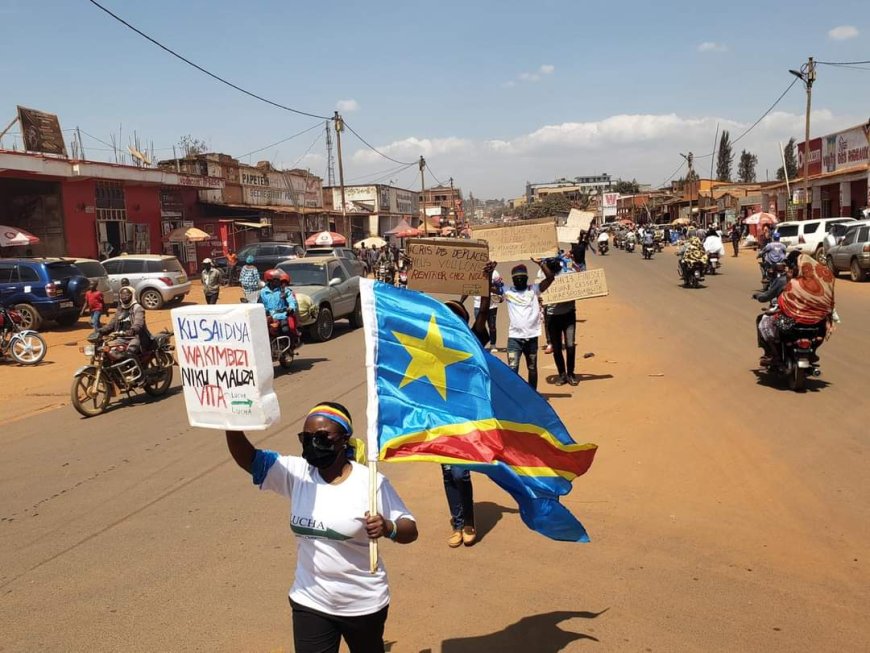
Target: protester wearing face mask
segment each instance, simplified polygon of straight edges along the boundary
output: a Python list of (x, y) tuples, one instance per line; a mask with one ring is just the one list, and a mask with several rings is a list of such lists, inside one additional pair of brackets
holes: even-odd
[[(509, 325), (507, 354), (508, 364), (512, 370), (519, 373), (520, 358), (525, 358), (528, 374), (528, 384), (537, 389), (537, 361), (538, 339), (540, 335), (541, 309), (538, 301), (541, 294), (549, 287), (553, 280), (553, 275), (545, 269), (545, 279), (539, 284), (528, 285), (528, 270), (524, 264), (513, 266), (511, 273), (513, 285), (504, 291), (504, 297), (508, 307)], [(541, 260), (532, 259), (540, 266)]]
[(299, 434), (303, 456), (282, 456), (272, 451), (255, 449), (242, 431), (226, 431), (228, 449), (238, 465), (252, 475), (254, 484), (290, 499), (290, 524), (297, 541), (297, 563), (294, 583), (289, 594), (293, 617), (294, 646), (297, 653), (337, 651), (342, 637), (352, 652), (384, 652), (383, 634), (390, 598), (386, 573), (379, 558), (375, 574), (369, 570), (369, 540), (384, 537), (402, 544), (412, 543), (418, 537), (416, 522), (387, 479), (378, 473), (378, 513), (371, 516), (368, 511), (369, 468), (351, 460), (349, 443), (353, 430), (350, 413), (340, 404), (324, 402), (311, 409)]

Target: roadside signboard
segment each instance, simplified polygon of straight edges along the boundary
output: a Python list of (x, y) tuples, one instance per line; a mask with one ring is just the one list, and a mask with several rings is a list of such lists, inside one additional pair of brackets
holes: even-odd
[(68, 157), (57, 115), (19, 106), (17, 106), (18, 118), (25, 150), (35, 152), (59, 155), (63, 157)]
[(602, 199), (601, 203), (602, 209), (602, 215), (604, 218), (609, 217), (613, 217), (617, 215), (617, 206), (619, 197), (619, 193), (613, 192), (602, 192)]
[(483, 225), (474, 227), (474, 233), (475, 237), (485, 240), (489, 247), (489, 255), (492, 260), (503, 262), (525, 260), (532, 257), (539, 258), (554, 256), (558, 251), (558, 244), (555, 221), (551, 218), (523, 221), (507, 225)]
[(280, 421), (280, 408), (273, 386), (274, 374), (265, 311), (261, 304), (230, 304), (226, 305), (199, 305), (172, 309), (171, 316), (176, 342), (176, 349), (188, 419), (191, 426), (224, 430), (264, 430)]
[(575, 300), (604, 296), (609, 294), (603, 269), (595, 269), (582, 272), (558, 275), (552, 284), (542, 295), (542, 302), (546, 305)]
[(461, 239), (421, 238), (411, 238), (406, 241), (406, 253), (411, 260), (411, 266), (408, 276), (408, 288), (433, 293), (483, 296), (489, 294), (489, 284), (483, 270), (489, 259), (489, 252), (486, 242)]

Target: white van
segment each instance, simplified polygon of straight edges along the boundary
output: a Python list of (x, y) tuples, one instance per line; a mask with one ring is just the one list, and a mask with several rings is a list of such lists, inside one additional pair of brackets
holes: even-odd
[(846, 222), (853, 222), (854, 218), (842, 216), (828, 218), (780, 223), (776, 229), (780, 235), (780, 242), (786, 245), (789, 251), (796, 250), (813, 256), (819, 260), (824, 261), (823, 241), (833, 225)]

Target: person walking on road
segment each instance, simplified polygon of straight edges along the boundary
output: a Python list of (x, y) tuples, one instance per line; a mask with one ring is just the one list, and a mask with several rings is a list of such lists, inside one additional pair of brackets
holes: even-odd
[(98, 282), (95, 280), (90, 282), (89, 287), (85, 294), (85, 300), (82, 313), (86, 311), (90, 311), (90, 320), (93, 331), (98, 331), (101, 327), (101, 315), (106, 312), (103, 293), (98, 290)]
[(207, 304), (216, 304), (219, 297), (221, 282), (221, 272), (217, 268), (213, 266), (213, 261), (209, 258), (205, 258), (202, 263), (203, 267), (201, 277), (204, 295)]
[(538, 375), (537, 371), (538, 341), (541, 330), (541, 311), (539, 300), (541, 293), (547, 289), (552, 282), (552, 278), (546, 278), (539, 284), (528, 285), (528, 268), (522, 263), (511, 269), (512, 286), (505, 290), (504, 296), (508, 307), (509, 327), (507, 353), (509, 367), (515, 372), (519, 373), (520, 357), (524, 358), (527, 366), (529, 385), (536, 390)]
[(250, 255), (246, 257), (245, 263), (240, 270), (239, 281), (245, 297), (249, 303), (257, 303), (260, 289), (260, 279), (259, 272), (254, 263), (254, 257)]
[[(553, 383), (560, 387), (566, 383), (575, 386), (579, 383), (575, 375), (576, 348), (575, 341), (576, 317), (576, 304), (574, 300), (547, 305), (545, 309), (549, 315), (546, 324), (549, 336), (549, 341), (559, 377)], [(544, 283), (550, 284), (559, 273), (568, 274), (575, 272), (573, 268), (564, 268), (557, 259), (547, 259), (542, 262), (538, 261), (544, 276), (541, 286), (545, 288)], [(563, 357), (563, 339), (565, 355)]]
[(741, 236), (741, 229), (736, 222), (732, 227), (730, 237), (733, 249), (733, 257), (738, 257), (739, 251), (739, 243)]
[(299, 436), (303, 456), (282, 456), (273, 451), (256, 449), (242, 431), (226, 431), (227, 446), (234, 461), (252, 476), (253, 484), (290, 499), (290, 529), (297, 538), (295, 579), (289, 595), (293, 621), (294, 650), (298, 653), (338, 653), (342, 638), (352, 653), (384, 653), (383, 635), (390, 599), (386, 573), (380, 558), (374, 573), (369, 570), (369, 540), (386, 537), (400, 544), (412, 543), (418, 536), (415, 519), (385, 476), (377, 474), (377, 513), (371, 514), (367, 511), (370, 469), (351, 460), (349, 442), (354, 429), (349, 411), (339, 403), (323, 402), (310, 409)]

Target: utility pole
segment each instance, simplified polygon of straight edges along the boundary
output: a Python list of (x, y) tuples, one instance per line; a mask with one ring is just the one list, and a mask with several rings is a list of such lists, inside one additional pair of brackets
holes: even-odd
[(810, 143), (810, 120), (812, 89), (813, 84), (816, 78), (815, 69), (815, 65), (813, 57), (809, 57), (806, 65), (802, 66), (801, 71), (789, 70), (789, 72), (803, 81), (805, 85), (807, 98), (806, 106), (805, 125), (804, 157), (803, 174), (804, 206), (803, 219), (806, 220), (810, 218), (809, 212), (810, 208), (809, 185), (808, 179), (809, 173)]
[(426, 220), (425, 201), (425, 186), (424, 171), (426, 163), (424, 158), (421, 154), (419, 161), (419, 167), (421, 179), (421, 198), (420, 202), (422, 219), (424, 227), (424, 236), (428, 238), (428, 225)]
[[(716, 132), (714, 138), (713, 153), (711, 159), (710, 189), (710, 197), (711, 205), (715, 203), (714, 188), (714, 165), (716, 162), (716, 151), (719, 134), (719, 123), (717, 122)], [(706, 227), (706, 217), (703, 225)]]
[(451, 193), (450, 197), (451, 199), (451, 208), (453, 216), (453, 226), (458, 228), (457, 219), (456, 202), (454, 186), (454, 182), (452, 177), (449, 178), (450, 183)]
[(78, 142), (80, 157), (81, 160), (85, 160), (86, 158), (85, 152), (83, 144), (79, 127), (77, 125), (76, 130), (76, 134)]
[(341, 206), (342, 217), (345, 228), (348, 228), (348, 245), (352, 246), (350, 231), (347, 224), (345, 193), (343, 170), (343, 164), (341, 144), (341, 133), (343, 130), (343, 120), (336, 110), (333, 118), (335, 126), (337, 148), (339, 175)]
[(327, 186), (331, 187), (335, 185), (335, 163), (333, 151), (333, 144), (330, 124), (328, 120), (325, 122), (327, 154)]

